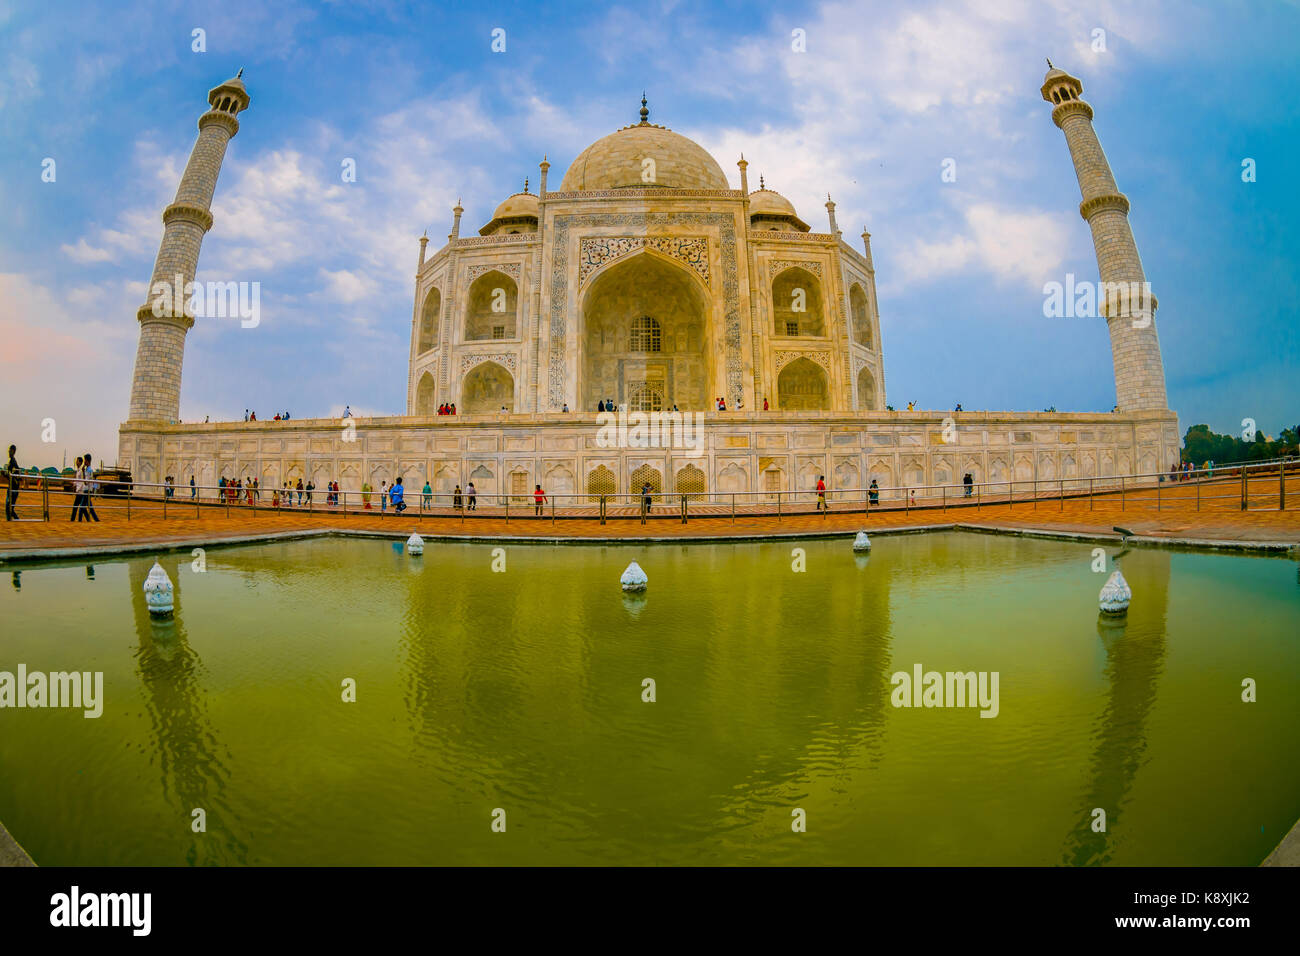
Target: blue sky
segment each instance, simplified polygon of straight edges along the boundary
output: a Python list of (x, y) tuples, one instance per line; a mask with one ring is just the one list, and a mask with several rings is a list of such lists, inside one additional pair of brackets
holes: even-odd
[[(1109, 347), (1101, 319), (1043, 318), (1043, 283), (1096, 277), (1096, 264), (1065, 142), (1038, 93), (1047, 57), (1081, 78), (1120, 188), (1132, 199), (1131, 223), (1154, 291), (1171, 404), (1181, 421), (1236, 432), (1247, 416), (1269, 435), (1297, 422), (1300, 201), (1296, 172), (1300, 14), (1295, 3), (1078, 2), (716, 4), (270, 3), (0, 3), (0, 411), (24, 462), (46, 463), (88, 446), (110, 460), (127, 407), (137, 325), (161, 231), (160, 212), (174, 194), (208, 90), (243, 66), (253, 102), (227, 155), (197, 278), (261, 282), (261, 325), (202, 320), (188, 336), (181, 418), (240, 418), (245, 407), (306, 417), (342, 412), (402, 413), (419, 234), (443, 241), (458, 196), (466, 209), (463, 230), (471, 234), (550, 157), (552, 185), (586, 144), (636, 119), (643, 88), (656, 121), (701, 142), (738, 187), (739, 153), (819, 231), (826, 230), (825, 195), (832, 194), (845, 237), (872, 232), (889, 400), (895, 407), (1108, 410), (1115, 401)], [(42, 419), (55, 418), (55, 445), (39, 449)], [(341, 182), (342, 159), (356, 159), (357, 182)], [(1241, 182), (1244, 158), (1256, 160), (1257, 182)], [(506, 30), (506, 52), (491, 52), (493, 29)], [(806, 31), (806, 53), (792, 51), (792, 30)], [(55, 159), (56, 181), (41, 181), (43, 159)], [(194, 29), (206, 30), (206, 53), (192, 51)], [(956, 182), (940, 180), (947, 158), (956, 160)]]

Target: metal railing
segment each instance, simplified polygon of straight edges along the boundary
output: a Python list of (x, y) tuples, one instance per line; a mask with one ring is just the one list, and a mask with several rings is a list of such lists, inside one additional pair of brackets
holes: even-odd
[(777, 518), (879, 511), (937, 512), (1004, 506), (1014, 509), (1065, 508), (1160, 511), (1175, 504), (1200, 510), (1286, 510), (1286, 481), (1300, 478), (1300, 459), (1291, 458), (1213, 467), (1174, 474), (1037, 478), (825, 490), (697, 491), (562, 492), (517, 490), (509, 493), (406, 489), (400, 510), (385, 490), (292, 489), (134, 482), (92, 481), (93, 488), (83, 500), (73, 477), (20, 474), (14, 505), (21, 519), (45, 521), (154, 518), (179, 519), (218, 515), (287, 514), (457, 519), (463, 523), (483, 518), (557, 521), (574, 518), (627, 521), (676, 520), (686, 524), (692, 517), (728, 518), (765, 516)]

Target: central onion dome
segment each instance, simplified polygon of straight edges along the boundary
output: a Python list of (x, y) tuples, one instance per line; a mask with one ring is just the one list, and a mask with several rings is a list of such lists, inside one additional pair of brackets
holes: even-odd
[[(579, 154), (567, 171), (560, 186), (560, 192), (576, 192), (635, 187), (656, 186), (683, 189), (727, 190), (731, 188), (721, 168), (713, 157), (697, 143), (664, 127), (648, 123), (646, 100), (642, 97), (641, 123), (625, 127), (596, 141)], [(654, 160), (652, 180), (645, 178), (646, 158)]]

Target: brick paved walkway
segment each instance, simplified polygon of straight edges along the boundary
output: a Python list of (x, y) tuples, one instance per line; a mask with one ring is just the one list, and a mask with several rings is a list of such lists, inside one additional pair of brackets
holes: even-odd
[[(529, 508), (512, 509), (508, 521), (502, 510), (485, 508), (476, 514), (420, 516), (412, 509), (402, 514), (278, 511), (240, 506), (195, 505), (179, 498), (168, 506), (165, 519), (160, 502), (132, 501), (129, 521), (122, 499), (95, 499), (101, 522), (74, 524), (67, 520), (70, 504), (61, 500), (50, 505), (54, 521), (25, 520), (0, 524), (0, 560), (67, 554), (90, 548), (97, 552), (219, 543), (333, 530), (406, 535), (417, 529), (424, 538), (473, 536), (569, 540), (694, 539), (831, 534), (960, 525), (996, 530), (1112, 536), (1117, 525), (1153, 541), (1300, 545), (1300, 478), (1288, 480), (1286, 511), (1278, 511), (1277, 478), (1251, 481), (1251, 511), (1240, 511), (1240, 481), (1233, 480), (1171, 485), (1160, 490), (1159, 511), (1154, 489), (1118, 494), (973, 506), (884, 507), (864, 516), (858, 503), (837, 503), (826, 518), (804, 505), (801, 512), (780, 516), (740, 511), (733, 518), (725, 506), (709, 507), (710, 516), (693, 516), (683, 525), (676, 507), (660, 507), (645, 525), (636, 517), (613, 517), (602, 526), (591, 508), (582, 516), (533, 517)], [(22, 518), (39, 516), (40, 500), (36, 493), (23, 493), (17, 507)]]

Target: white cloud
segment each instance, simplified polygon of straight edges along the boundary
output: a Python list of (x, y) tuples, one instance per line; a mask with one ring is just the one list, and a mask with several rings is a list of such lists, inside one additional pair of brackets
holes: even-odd
[(112, 261), (116, 255), (108, 249), (93, 247), (89, 245), (84, 236), (74, 245), (62, 244), (59, 249), (67, 256), (75, 261), (83, 264), (88, 263)]

